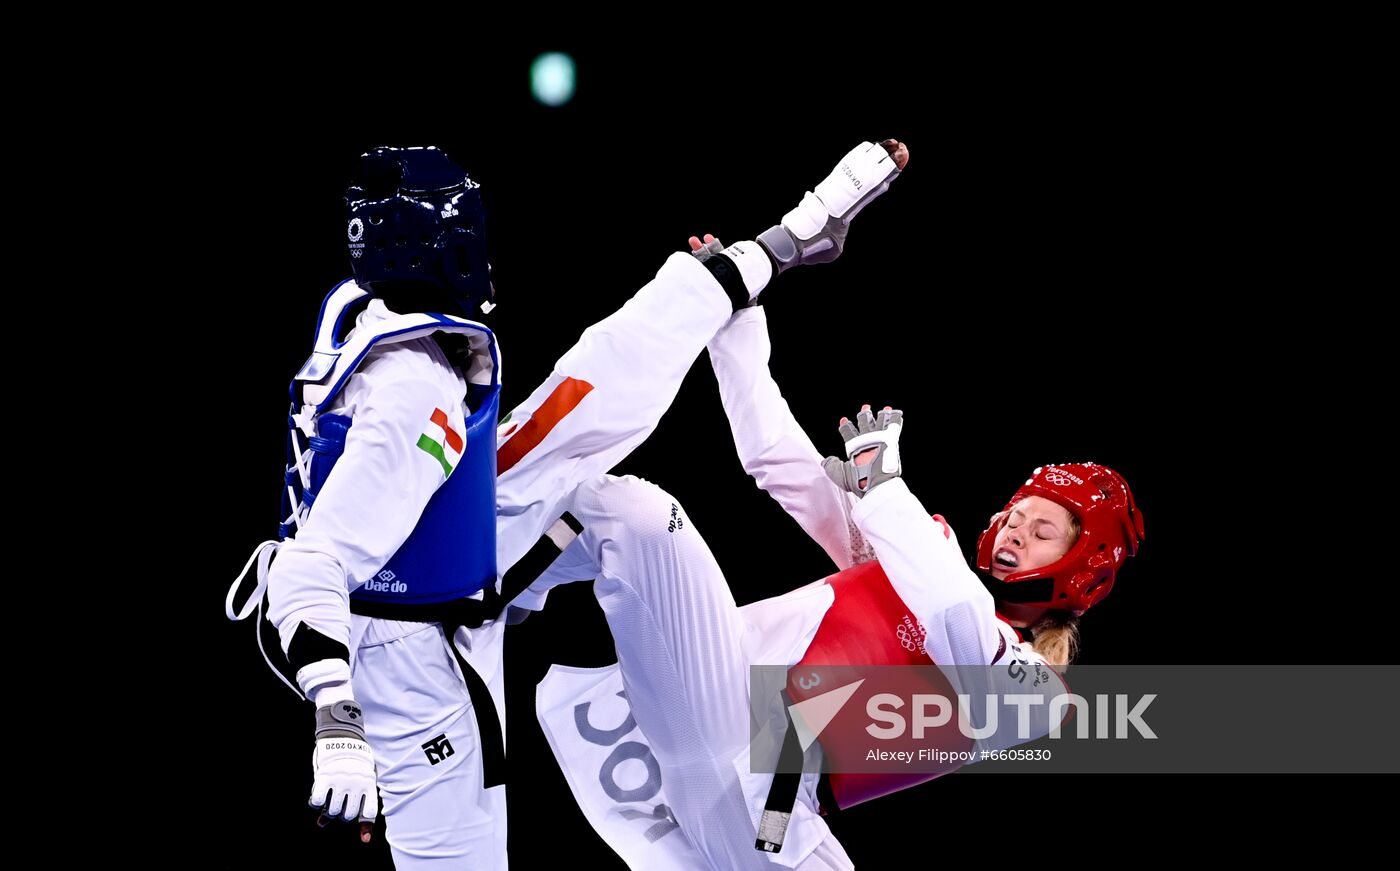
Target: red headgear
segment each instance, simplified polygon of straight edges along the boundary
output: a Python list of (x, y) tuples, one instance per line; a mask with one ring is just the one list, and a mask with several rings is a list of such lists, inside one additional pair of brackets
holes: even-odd
[(1063, 506), (1077, 518), (1082, 528), (1078, 539), (1062, 559), (1048, 566), (1012, 574), (1003, 581), (990, 580), (988, 584), (998, 601), (1079, 613), (1100, 601), (1111, 589), (1117, 569), (1128, 556), (1134, 555), (1144, 534), (1143, 519), (1125, 479), (1111, 468), (1093, 463), (1048, 465), (1037, 468), (981, 535), (978, 542), (977, 568), (986, 573), (991, 570), (995, 539), (1016, 504), (1029, 496), (1040, 496)]

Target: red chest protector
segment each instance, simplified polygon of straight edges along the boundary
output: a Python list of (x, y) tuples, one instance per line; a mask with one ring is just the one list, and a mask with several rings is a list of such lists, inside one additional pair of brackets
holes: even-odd
[[(921, 670), (916, 678), (906, 669), (872, 670), (866, 667), (843, 675), (840, 666), (933, 666), (923, 647), (925, 631), (891, 585), (879, 562), (873, 561), (849, 568), (826, 579), (836, 595), (803, 659), (789, 670), (787, 692), (795, 704), (861, 678), (867, 682), (861, 688), (880, 691), (879, 684), (889, 679), (889, 690), (906, 699), (914, 692), (935, 693), (956, 701), (956, 692), (941, 672), (932, 668)], [(951, 752), (970, 750), (973, 742), (959, 731), (956, 711), (945, 726), (926, 730), (922, 738), (915, 740), (909, 727), (902, 738), (875, 742), (860, 737), (870, 720), (862, 706), (847, 705), (822, 731), (820, 741), (830, 769), (826, 783), (838, 808), (844, 808), (932, 780), (961, 766), (962, 762), (948, 762), (934, 770), (907, 771), (910, 766), (892, 762), (890, 772), (868, 772), (872, 765), (866, 756), (873, 744), (887, 751), (938, 749)], [(899, 712), (909, 721), (908, 705)], [(921, 762), (918, 767), (926, 770), (931, 763)]]

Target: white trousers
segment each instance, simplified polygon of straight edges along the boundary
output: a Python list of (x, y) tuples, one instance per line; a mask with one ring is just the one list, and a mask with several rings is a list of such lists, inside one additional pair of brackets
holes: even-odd
[[(770, 857), (754, 849), (755, 829), (734, 762), (749, 741), (748, 668), (741, 646), (744, 624), (729, 587), (712, 554), (677, 500), (649, 482), (633, 477), (602, 476), (580, 485), (570, 510), (584, 528), (581, 538), (596, 564), (595, 592), (612, 630), (632, 714), (653, 749), (674, 817), (697, 850), (714, 869), (772, 869)], [(830, 832), (798, 867), (810, 871), (854, 867)]]
[[(505, 785), (483, 789), (482, 758), (478, 726), (466, 685), (440, 625), (359, 618), (367, 621), (352, 667), (354, 694), (364, 711), (367, 735), (375, 760), (389, 843), (397, 870), (458, 868), (504, 869), (508, 866)], [(504, 689), (501, 659), (503, 625), (494, 624), (475, 630), (463, 630), (458, 637), (464, 656), (486, 683), (495, 702), (504, 734)]]

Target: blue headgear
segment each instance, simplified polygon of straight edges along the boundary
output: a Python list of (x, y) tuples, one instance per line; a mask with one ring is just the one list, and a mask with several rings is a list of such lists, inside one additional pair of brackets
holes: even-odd
[(476, 307), (493, 297), (485, 239), (484, 214), (479, 185), (439, 149), (379, 147), (361, 156), (354, 183), (347, 191), (348, 218), (347, 235), (355, 282), (373, 293), (377, 282), (426, 282), (440, 289), (470, 317), (477, 316)]

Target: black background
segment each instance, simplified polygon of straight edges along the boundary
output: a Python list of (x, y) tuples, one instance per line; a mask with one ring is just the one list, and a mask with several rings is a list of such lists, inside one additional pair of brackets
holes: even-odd
[[(498, 333), (505, 366), (504, 409), (524, 399), (583, 328), (619, 307), (691, 233), (748, 239), (778, 220), (858, 140), (894, 136), (909, 143), (912, 162), (891, 190), (858, 218), (840, 262), (786, 274), (765, 297), (774, 343), (773, 371), (798, 418), (827, 452), (839, 449), (834, 422), (866, 402), (905, 409), (904, 476), (929, 509), (945, 516), (969, 550), (986, 519), (1037, 464), (1090, 459), (1116, 467), (1130, 481), (1146, 520), (1147, 539), (1107, 600), (1083, 618), (1083, 663), (1362, 662), (1372, 654), (1332, 611), (1300, 632), (1263, 633), (1296, 607), (1295, 590), (1324, 574), (1298, 540), (1321, 532), (1287, 509), (1280, 480), (1303, 463), (1291, 449), (1299, 416), (1326, 414), (1331, 398), (1300, 411), (1294, 390), (1315, 368), (1314, 351), (1263, 325), (1254, 307), (1265, 295), (1272, 319), (1294, 313), (1269, 287), (1293, 256), (1275, 233), (1294, 194), (1276, 183), (1291, 119), (1238, 86), (1203, 80), (1191, 64), (989, 56), (964, 67), (870, 49), (832, 64), (803, 51), (746, 55), (718, 44), (707, 50), (579, 51), (579, 95), (564, 109), (536, 107), (527, 94), (528, 51), (427, 70), (351, 57), (307, 78), (248, 68), (213, 74), (183, 142), (219, 211), (187, 252), (203, 262), (197, 292), (225, 302), (188, 350), (213, 357), (198, 388), (219, 419), (217, 446), (201, 469), (201, 509), (185, 534), (194, 545), (180, 573), (201, 583), (181, 618), (216, 670), (178, 683), (177, 704), (232, 697), (244, 708), (220, 811), (163, 814), (156, 825), (222, 868), (342, 860), (350, 867), (389, 867), (381, 825), (368, 849), (343, 830), (318, 831), (305, 807), (312, 713), (264, 669), (248, 625), (222, 621), (222, 595), (253, 544), (275, 531), (284, 445), (285, 385), (307, 355), (320, 298), (347, 273), (342, 194), (357, 155), (378, 144), (437, 144), (483, 184), (499, 308), (485, 319)], [(1113, 834), (1165, 855), (1191, 855), (1174, 831), (1190, 831), (1190, 843), (1234, 833), (1240, 814), (1289, 816), (1324, 792), (1332, 802), (1354, 799), (1352, 781), (1337, 778), (961, 775), (860, 807), (831, 822), (860, 867), (885, 868), (908, 859), (915, 831), (945, 848), (1034, 854), (1040, 847)], [(670, 489), (708, 540), (741, 604), (786, 591), (830, 572), (824, 556), (738, 468), (708, 365), (703, 355), (654, 435), (619, 467)], [(510, 856), (517, 866), (556, 860), (621, 867), (578, 812), (533, 717), (533, 689), (551, 662), (597, 666), (613, 660), (605, 624), (585, 584), (555, 591), (549, 609), (507, 633)]]

